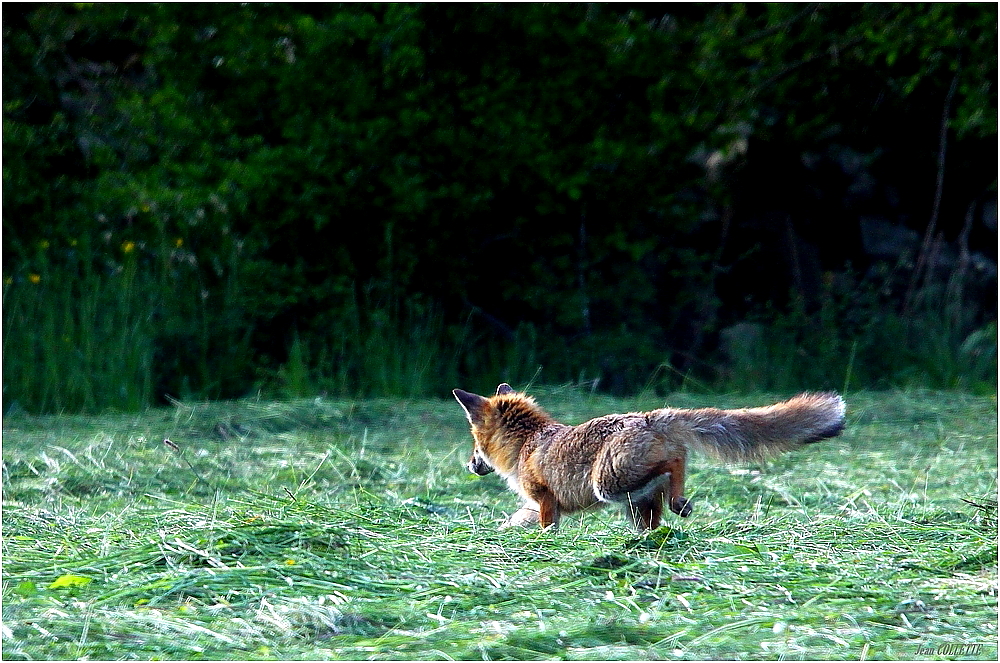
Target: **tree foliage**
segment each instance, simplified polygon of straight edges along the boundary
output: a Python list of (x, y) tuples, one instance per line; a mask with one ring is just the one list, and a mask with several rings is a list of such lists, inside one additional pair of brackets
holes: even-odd
[[(940, 228), (955, 242), (966, 206), (995, 198), (996, 160), (977, 158), (996, 147), (996, 7), (992, 5), (706, 5), (168, 4), (21, 4), (4, 12), (4, 275), (10, 288), (25, 289), (34, 276), (113, 279), (133, 259), (143, 283), (155, 394), (233, 396), (300, 371), (300, 384), (346, 391), (437, 391), (453, 380), (528, 379), (539, 362), (546, 380), (598, 379), (614, 391), (636, 390), (660, 365), (713, 382), (720, 329), (754, 315), (774, 316), (796, 289), (810, 311), (820, 306), (819, 275), (868, 268), (857, 239), (858, 215), (873, 214), (848, 189), (876, 169), (883, 217), (922, 232), (931, 204), (940, 118), (950, 88), (948, 183)], [(415, 338), (430, 344), (421, 381), (404, 371), (395, 385), (371, 381), (372, 356), (420, 355)], [(817, 257), (782, 267), (801, 244)], [(978, 310), (975, 325), (996, 314)]]

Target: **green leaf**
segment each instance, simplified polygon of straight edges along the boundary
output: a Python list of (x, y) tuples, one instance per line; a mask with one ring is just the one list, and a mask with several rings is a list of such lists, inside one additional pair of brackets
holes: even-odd
[(55, 589), (81, 587), (86, 585), (93, 581), (88, 577), (70, 574), (66, 574), (61, 576), (49, 585), (49, 589)]

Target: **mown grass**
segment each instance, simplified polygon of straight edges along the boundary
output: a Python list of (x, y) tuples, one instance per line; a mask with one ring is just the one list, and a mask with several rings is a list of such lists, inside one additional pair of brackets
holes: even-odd
[[(997, 639), (997, 410), (995, 398), (922, 392), (850, 393), (846, 434), (761, 466), (724, 467), (694, 458), (688, 486), (696, 513), (647, 535), (636, 535), (612, 510), (567, 517), (558, 531), (496, 529), (518, 503), (495, 476), (474, 478), (463, 467), (471, 444), (462, 412), (452, 400), (401, 400), (192, 403), (136, 415), (33, 417), (15, 414), (3, 422), (3, 655), (5, 659), (635, 659), (995, 659)], [(653, 398), (618, 400), (567, 389), (537, 389), (539, 400), (561, 419), (576, 422), (603, 413), (661, 406)], [(668, 399), (675, 406), (742, 406), (772, 401), (775, 395), (707, 397), (682, 394)], [(985, 643), (955, 655), (942, 646)]]

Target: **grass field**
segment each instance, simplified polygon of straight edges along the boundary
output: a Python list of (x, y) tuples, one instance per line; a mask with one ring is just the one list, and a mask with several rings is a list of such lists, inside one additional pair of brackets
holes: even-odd
[[(472, 442), (461, 410), (453, 400), (404, 400), (186, 403), (137, 415), (31, 417), (17, 413), (3, 420), (3, 658), (34, 659), (801, 659), (997, 659), (997, 400), (947, 392), (849, 393), (846, 434), (759, 466), (724, 467), (694, 457), (687, 486), (696, 511), (688, 520), (669, 516), (664, 528), (638, 536), (611, 510), (564, 518), (559, 531), (496, 529), (518, 503), (496, 476), (474, 477), (464, 469)], [(553, 414), (572, 424), (603, 413), (663, 406), (655, 398), (613, 399), (566, 388), (539, 388), (534, 394)], [(670, 406), (742, 406), (770, 403), (777, 395), (710, 397), (681, 394), (668, 399)]]

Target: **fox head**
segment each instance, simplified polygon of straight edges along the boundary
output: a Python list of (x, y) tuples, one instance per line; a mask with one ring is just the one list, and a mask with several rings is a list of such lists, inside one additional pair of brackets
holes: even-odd
[(504, 383), (499, 385), (493, 397), (488, 398), (458, 389), (453, 390), (453, 394), (463, 409), (470, 424), (474, 442), (473, 452), (467, 466), (470, 472), (483, 476), (496, 470), (506, 477), (515, 471), (520, 450), (527, 438), (551, 419), (534, 402), (531, 398), (514, 390), (510, 385)]

